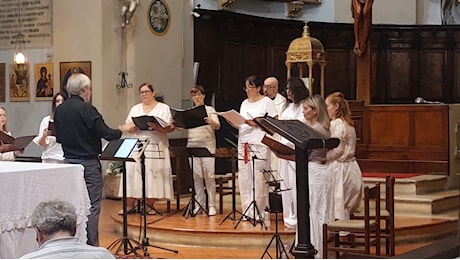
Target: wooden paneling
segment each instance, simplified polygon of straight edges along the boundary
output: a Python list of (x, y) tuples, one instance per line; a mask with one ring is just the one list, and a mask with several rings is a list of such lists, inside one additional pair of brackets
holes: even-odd
[(444, 71), (439, 68), (444, 68), (445, 60), (445, 51), (421, 51), (421, 61), (420, 70), (421, 81), (420, 92), (421, 96), (428, 100), (443, 100), (443, 93)]
[(397, 100), (402, 98), (408, 100), (411, 96), (411, 82), (410, 78), (411, 74), (410, 67), (411, 69), (411, 53), (407, 51), (391, 51), (389, 55), (389, 67), (390, 67), (388, 80), (389, 84), (388, 89), (389, 94), (388, 95), (390, 99)]
[(360, 149), (357, 155), (363, 171), (384, 171), (386, 172), (403, 171), (423, 173), (438, 172), (448, 173), (449, 147), (449, 121), (448, 117), (449, 109), (448, 105), (372, 105), (364, 107), (366, 116), (363, 123), (365, 129), (364, 134), (370, 135), (363, 140), (367, 140), (365, 149)]

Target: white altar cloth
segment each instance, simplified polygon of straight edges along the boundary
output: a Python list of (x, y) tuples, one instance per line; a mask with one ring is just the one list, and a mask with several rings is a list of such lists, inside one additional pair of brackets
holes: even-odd
[(25, 162), (0, 162), (0, 258), (18, 258), (23, 255), (38, 249), (35, 230), (31, 227), (31, 216), (34, 209), (40, 202), (57, 199), (72, 203), (76, 208), (78, 217), (77, 222), (77, 231), (76, 236), (81, 241), (86, 243), (86, 223), (90, 208), (90, 201), (84, 178), (83, 166), (74, 164), (52, 164)]

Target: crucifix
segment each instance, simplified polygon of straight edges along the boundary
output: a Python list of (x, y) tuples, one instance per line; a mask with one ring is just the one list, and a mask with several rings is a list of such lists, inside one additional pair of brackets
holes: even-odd
[(373, 0), (351, 0), (351, 8), (352, 16), (354, 19), (354, 33), (355, 41), (353, 51), (356, 55), (356, 100), (363, 100), (365, 105), (370, 104), (370, 89), (372, 72), (371, 67), (372, 63), (371, 54), (370, 38), (369, 36), (372, 23), (372, 10)]

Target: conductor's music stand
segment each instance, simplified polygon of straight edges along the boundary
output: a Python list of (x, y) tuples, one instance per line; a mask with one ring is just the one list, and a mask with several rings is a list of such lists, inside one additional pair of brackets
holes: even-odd
[[(146, 217), (147, 213), (146, 208), (147, 204), (146, 203), (146, 181), (145, 160), (146, 158), (145, 153), (146, 151), (159, 153), (157, 157), (148, 157), (148, 159), (163, 159), (161, 156), (161, 152), (158, 147), (158, 144), (156, 144), (158, 150), (146, 150), (149, 144), (149, 139), (143, 140), (143, 149), (139, 152), (141, 168), (142, 181), (143, 185), (142, 196), (143, 196), (142, 201), (142, 210), (141, 214), (143, 218), (143, 236), (142, 245), (144, 249), (149, 246), (151, 247), (160, 249), (176, 253), (178, 253), (178, 250), (165, 248), (165, 247), (156, 246), (149, 243), (149, 239), (147, 236), (147, 222)], [(147, 250), (144, 256), (149, 256), (149, 252), (148, 254)], [(154, 208), (151, 209), (155, 210)]]
[[(196, 200), (195, 196), (196, 194), (194, 186), (194, 158), (197, 157), (214, 157), (214, 155), (210, 153), (208, 149), (207, 148), (199, 147), (186, 147), (189, 157), (191, 157), (191, 167), (192, 171), (191, 175), (192, 191), (192, 195), (190, 200), (186, 207), (186, 209), (183, 215), (187, 220), (188, 216), (190, 216), (194, 217), (195, 216), (194, 211), (195, 204), (209, 217), (208, 211)], [(202, 164), (200, 164), (200, 167), (202, 167)]]
[(137, 241), (133, 239), (128, 237), (127, 214), (127, 204), (126, 200), (127, 196), (126, 191), (126, 161), (132, 162), (136, 160), (130, 157), (132, 152), (138, 144), (139, 140), (136, 138), (128, 138), (126, 139), (121, 139), (109, 142), (99, 158), (100, 160), (121, 161), (123, 162), (122, 173), (122, 193), (123, 215), (123, 236), (110, 244), (107, 248), (110, 252), (111, 251), (116, 248), (115, 255), (117, 255), (122, 251), (126, 255), (133, 254), (136, 256), (142, 256), (136, 252), (141, 249), (144, 255), (148, 254), (147, 250)]

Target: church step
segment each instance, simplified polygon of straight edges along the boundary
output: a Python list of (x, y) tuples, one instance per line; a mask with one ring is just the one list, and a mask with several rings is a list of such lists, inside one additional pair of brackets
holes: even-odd
[(395, 214), (416, 214), (429, 215), (436, 214), (459, 208), (459, 204), (460, 194), (459, 190), (446, 190), (448, 191), (443, 191), (426, 194), (418, 195), (395, 195)]
[[(395, 178), (395, 195), (410, 195), (425, 194), (433, 192), (442, 191), (445, 189), (447, 181), (447, 176), (443, 175), (419, 175), (414, 177), (404, 178)], [(385, 176), (380, 177), (363, 177), (364, 183), (367, 186), (371, 186), (378, 182), (384, 185), (381, 187), (384, 188)]]

